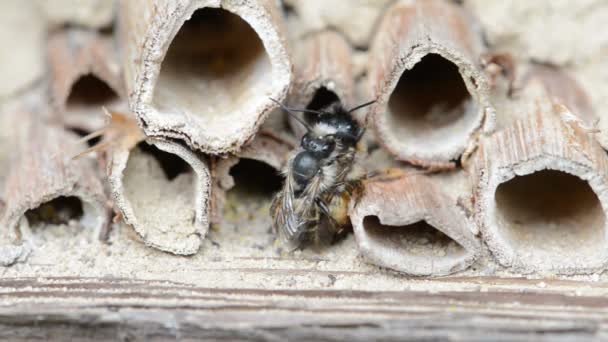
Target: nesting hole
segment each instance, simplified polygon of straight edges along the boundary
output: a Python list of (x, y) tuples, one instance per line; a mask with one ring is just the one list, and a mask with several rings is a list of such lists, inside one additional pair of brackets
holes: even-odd
[(70, 196), (60, 196), (48, 202), (43, 203), (39, 207), (29, 210), (24, 214), (30, 227), (39, 227), (46, 224), (55, 225), (67, 224), (73, 220), (79, 220), (84, 216), (83, 206), (81, 200), (76, 197)]
[(274, 194), (280, 190), (282, 183), (282, 179), (276, 169), (269, 165), (263, 162), (251, 159), (241, 158), (239, 162), (230, 169), (230, 175), (234, 178), (235, 186), (228, 192), (234, 195), (241, 197), (261, 199), (270, 199)]
[(195, 225), (196, 219), (196, 197), (198, 189), (196, 174), (190, 165), (179, 156), (161, 150), (155, 146), (143, 142), (131, 151), (123, 176), (124, 195), (127, 200), (137, 223), (135, 227), (139, 233), (147, 242), (166, 250), (195, 250), (200, 242)]
[(105, 117), (101, 109), (104, 106), (110, 108), (115, 107), (120, 101), (119, 96), (104, 82), (93, 75), (89, 74), (81, 77), (73, 84), (69, 95), (66, 101), (66, 105), (64, 119), (66, 126), (76, 133), (83, 136), (102, 128), (105, 124)]
[(475, 122), (476, 112), (471, 100), (471, 96), (456, 65), (438, 54), (428, 54), (419, 61), (412, 69), (404, 71), (390, 97), (388, 105), (388, 121), (389, 128), (401, 142), (409, 144), (413, 148), (421, 148), (425, 150), (431, 150), (447, 144), (446, 140), (461, 138)]
[(605, 243), (605, 216), (599, 200), (587, 182), (571, 174), (553, 170), (545, 170), (522, 176), (518, 176), (498, 186), (495, 196), (496, 202), (496, 223), (500, 233), (520, 256), (534, 259), (538, 257), (540, 262), (550, 261), (551, 256), (565, 262), (585, 256), (592, 256), (601, 251)]
[[(226, 10), (214, 8), (203, 8), (195, 11), (190, 19), (185, 22), (171, 43), (161, 67), (160, 75), (155, 88), (153, 103), (158, 110), (165, 113), (182, 113), (198, 117), (204, 121), (205, 127), (212, 133), (218, 131), (215, 125), (224, 125), (229, 121), (232, 126), (237, 126), (242, 120), (243, 111), (251, 110), (256, 98), (265, 93), (272, 87), (272, 73), (270, 61), (262, 42), (254, 30), (240, 17)], [(227, 128), (221, 126), (222, 132)]]
[(330, 90), (325, 87), (321, 87), (315, 91), (313, 97), (309, 103), (306, 107), (307, 109), (316, 110), (320, 110), (330, 105), (335, 102), (339, 102), (340, 100), (337, 94)]
[(179, 174), (187, 173), (191, 171), (191, 167), (181, 158), (177, 155), (160, 150), (156, 146), (142, 142), (138, 146), (143, 153), (156, 159), (168, 180), (172, 180), (176, 178)]
[[(319, 111), (340, 100), (337, 94), (330, 90), (325, 87), (319, 87), (315, 92), (312, 99), (306, 107), (306, 109), (315, 110)], [(304, 119), (310, 123), (314, 122), (317, 117), (315, 114), (308, 113), (304, 113)]]
[(93, 108), (98, 112), (102, 106), (118, 99), (118, 95), (104, 82), (93, 75), (88, 74), (79, 78), (75, 84), (73, 85), (69, 96), (67, 100), (67, 106), (68, 110), (71, 110), (83, 108)]
[(363, 226), (367, 233), (369, 239), (375, 244), (385, 249), (397, 251), (408, 255), (408, 257), (433, 258), (447, 257), (460, 258), (466, 255), (466, 250), (457, 242), (425, 221), (419, 221), (412, 224), (400, 226), (391, 226), (382, 224), (377, 216), (366, 216), (363, 221)]

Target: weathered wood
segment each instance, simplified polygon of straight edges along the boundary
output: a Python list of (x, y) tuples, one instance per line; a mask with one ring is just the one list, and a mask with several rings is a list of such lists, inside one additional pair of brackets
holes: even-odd
[(251, 139), (269, 113), (276, 105), (270, 98), (282, 101), (286, 95), (292, 76), (290, 55), (286, 49), (281, 17), (275, 0), (250, 0), (246, 1), (224, 0), (190, 1), (156, 0), (152, 1), (122, 1), (119, 13), (120, 37), (126, 84), (131, 108), (148, 136), (161, 136), (184, 140), (191, 148), (212, 153), (234, 152)]
[[(449, 274), (466, 269), (478, 258), (481, 252), (481, 244), (475, 236), (475, 224), (459, 206), (458, 199), (441, 190), (440, 183), (430, 176), (419, 174), (409, 174), (393, 176), (389, 174), (380, 176), (365, 183), (365, 188), (362, 195), (354, 200), (350, 210), (350, 216), (358, 246), (363, 255), (371, 263), (416, 276), (437, 276)], [(462, 181), (466, 182), (465, 175), (461, 174)]]
[[(77, 137), (59, 127), (44, 123), (40, 117), (30, 112), (23, 110), (11, 114), (12, 140), (12, 151), (10, 159), (10, 168), (6, 182), (4, 194), (8, 200), (2, 223), (4, 237), (15, 243), (22, 243), (31, 237), (29, 211), (39, 208), (45, 209), (34, 219), (46, 223), (68, 223), (67, 220), (77, 220), (82, 227), (91, 231), (95, 237), (105, 237), (109, 222), (109, 214), (104, 191), (94, 164), (89, 158), (73, 159), (74, 155), (86, 147), (77, 143)], [(57, 201), (74, 197), (80, 204), (81, 213), (69, 212), (67, 218), (61, 217), (63, 209), (70, 211), (74, 208), (61, 208)]]
[(381, 144), (398, 159), (419, 165), (439, 167), (448, 166), (463, 153), (474, 135), (481, 129), (488, 131), (493, 128), (494, 112), (488, 100), (488, 83), (479, 65), (480, 55), (484, 50), (479, 29), (470, 16), (454, 3), (441, 0), (423, 1), (399, 1), (387, 10), (372, 44), (368, 64), (369, 95), (378, 100), (371, 108), (371, 120)]
[[(561, 103), (561, 94), (576, 94), (576, 88), (553, 95), (552, 88), (568, 89), (570, 85), (557, 75), (548, 79), (562, 79), (561, 83), (546, 89), (546, 79), (532, 78), (518, 96), (519, 100), (513, 104), (510, 110), (518, 118), (506, 128), (490, 137), (482, 138), (472, 172), (476, 184), (475, 213), (484, 241), (500, 263), (521, 273), (544, 272), (568, 274), (592, 273), (603, 270), (608, 261), (608, 251), (605, 247), (607, 226), (606, 219), (608, 204), (608, 157), (581, 119), (586, 116), (576, 114)], [(580, 106), (572, 105), (572, 110), (578, 110)]]
[(98, 130), (104, 126), (106, 119), (101, 109), (102, 105), (117, 110), (126, 110), (124, 102), (125, 94), (120, 65), (118, 61), (113, 38), (109, 36), (105, 36), (95, 31), (76, 29), (68, 29), (57, 32), (50, 37), (48, 43), (48, 58), (50, 82), (49, 86), (52, 105), (58, 118), (68, 127), (78, 129), (89, 133)]
[[(351, 58), (351, 48), (341, 35), (333, 31), (323, 31), (309, 36), (296, 43), (294, 56), (295, 78), (288, 97), (288, 104), (292, 107), (319, 110), (339, 99), (346, 108), (355, 105), (355, 93), (353, 69)], [(305, 128), (295, 120), (290, 118), (290, 125), (296, 136), (301, 137), (305, 132)], [(306, 115), (296, 114), (305, 119)]]
[[(111, 149), (111, 161), (108, 167), (108, 177), (114, 203), (125, 222), (131, 226), (147, 246), (178, 255), (191, 255), (198, 251), (209, 227), (209, 202), (211, 186), (208, 166), (205, 159), (180, 144), (153, 138), (149, 138), (132, 147), (116, 146)], [(158, 155), (163, 152), (174, 156), (165, 166)], [(142, 148), (148, 146), (154, 146), (157, 150), (145, 154)], [(180, 161), (174, 160), (176, 156)]]
[(482, 293), (474, 291), (449, 291), (434, 293), (423, 291), (410, 291), (286, 290), (221, 289), (203, 288), (172, 282), (93, 278), (18, 278), (0, 281), (0, 337), (12, 340), (23, 340), (44, 337), (54, 340), (91, 339), (112, 340), (121, 339), (154, 341), (172, 339), (186, 340), (215, 339), (250, 339), (267, 341), (306, 340), (332, 341), (345, 339), (354, 341), (420, 339), (443, 340), (552, 340), (601, 339), (606, 337), (607, 303), (603, 296), (572, 296), (540, 290), (525, 292), (494, 288)]

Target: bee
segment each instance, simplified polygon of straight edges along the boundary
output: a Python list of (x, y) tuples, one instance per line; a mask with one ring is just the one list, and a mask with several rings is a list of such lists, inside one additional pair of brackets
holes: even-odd
[[(299, 109), (289, 108), (275, 100), (273, 100), (305, 127), (307, 132), (302, 138), (299, 146), (289, 159), (283, 172), (285, 180), (282, 189), (275, 195), (271, 207), (273, 229), (282, 241), (294, 249), (308, 243), (319, 245), (331, 240), (342, 231), (347, 224), (346, 209), (352, 191), (356, 188), (357, 180), (349, 177), (354, 165), (358, 144), (365, 131), (351, 115), (354, 111), (370, 105), (376, 101), (364, 103), (348, 110), (338, 101), (331, 104), (320, 110)], [(294, 112), (300, 112), (314, 114), (310, 124), (297, 116)]]

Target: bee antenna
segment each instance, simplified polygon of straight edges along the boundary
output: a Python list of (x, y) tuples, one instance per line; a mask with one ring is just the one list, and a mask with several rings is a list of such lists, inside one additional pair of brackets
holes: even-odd
[(359, 109), (363, 108), (372, 104), (376, 102), (378, 100), (373, 100), (368, 102), (367, 102), (357, 106), (349, 110), (348, 111), (349, 114)]
[[(269, 99), (276, 103), (293, 118), (305, 127), (309, 132), (312, 131), (312, 127), (301, 118), (293, 112), (299, 111), (302, 112), (305, 110), (300, 110), (289, 108), (283, 105), (283, 104), (276, 100), (272, 98)], [(308, 112), (308, 110), (305, 111)]]

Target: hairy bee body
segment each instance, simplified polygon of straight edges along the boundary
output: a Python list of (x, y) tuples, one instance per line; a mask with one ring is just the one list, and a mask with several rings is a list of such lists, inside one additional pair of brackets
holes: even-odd
[[(345, 110), (340, 103), (334, 103), (318, 113), (318, 116), (303, 138), (299, 147), (289, 160), (283, 173), (285, 178), (284, 186), (274, 199), (271, 208), (274, 229), (282, 241), (295, 248), (310, 242), (317, 244), (331, 242), (336, 234), (342, 230), (347, 221), (345, 214), (349, 188), (354, 180), (349, 178), (356, 157), (357, 145), (364, 131), (350, 115), (350, 111)], [(288, 111), (293, 109), (283, 108)]]

